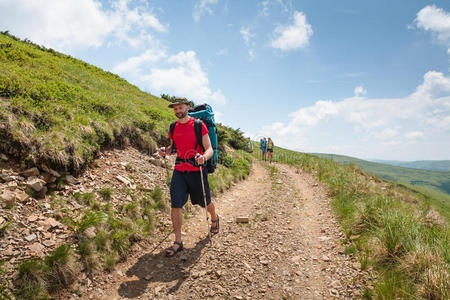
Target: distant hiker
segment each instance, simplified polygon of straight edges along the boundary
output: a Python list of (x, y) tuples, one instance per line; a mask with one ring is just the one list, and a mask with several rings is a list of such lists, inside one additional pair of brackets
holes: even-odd
[(253, 144), (249, 136), (248, 141), (248, 148), (250, 152), (253, 152)]
[(265, 159), (264, 158), (265, 152), (265, 138), (261, 138), (259, 142), (259, 144), (261, 152), (261, 160)]
[(261, 159), (265, 161), (268, 159), (266, 159), (267, 151), (267, 141), (265, 137), (264, 138), (260, 140), (260, 146), (262, 157)]
[[(164, 151), (159, 151), (159, 155), (163, 156), (172, 154), (172, 150), (176, 145), (177, 157), (170, 185), (171, 207), (171, 218), (175, 235), (175, 240), (173, 245), (166, 249), (166, 256), (170, 257), (183, 250), (183, 245), (181, 237), (181, 230), (183, 218), (182, 208), (187, 201), (189, 194), (192, 203), (204, 207), (204, 196), (206, 196), (207, 210), (211, 216), (211, 233), (215, 234), (219, 232), (219, 216), (216, 214), (214, 205), (211, 201), (210, 191), (207, 174), (207, 169), (203, 167), (203, 174), (205, 191), (205, 195), (203, 195), (202, 189), (200, 169), (197, 165), (205, 165), (207, 160), (213, 156), (213, 150), (206, 125), (202, 122), (202, 141), (205, 152), (197, 142), (194, 129), (195, 119), (187, 114), (190, 107), (190, 102), (185, 98), (176, 98), (174, 102), (169, 105), (173, 110), (178, 119), (173, 130), (173, 135), (169, 130), (170, 146)], [(201, 155), (196, 158), (197, 153)]]
[(273, 151), (274, 147), (274, 144), (270, 137), (269, 137), (267, 142), (267, 146), (268, 158), (270, 164), (272, 160)]

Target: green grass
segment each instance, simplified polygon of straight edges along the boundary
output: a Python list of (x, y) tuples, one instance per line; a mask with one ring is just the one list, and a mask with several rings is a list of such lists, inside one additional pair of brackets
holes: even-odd
[(173, 118), (173, 113), (167, 106), (168, 102), (138, 89), (118, 76), (76, 59), (32, 44), (19, 41), (8, 35), (0, 34), (0, 122), (6, 125), (0, 128), (0, 146), (4, 152), (22, 156), (36, 162), (44, 162), (56, 169), (68, 168), (75, 173), (79, 172), (90, 162), (101, 147), (109, 145), (122, 146), (129, 144), (153, 152), (156, 148), (156, 143), (166, 139), (168, 125)]
[(250, 154), (242, 150), (238, 150), (233, 152), (229, 154), (222, 154), (219, 158), (219, 162), (221, 162), (216, 169), (214, 173), (208, 175), (208, 177), (210, 188), (213, 194), (221, 193), (229, 188), (232, 184), (234, 182), (247, 178), (250, 172), (252, 163), (252, 158)]
[(73, 252), (69, 244), (65, 244), (57, 248), (44, 258), (35, 258), (22, 261), (18, 268), (18, 275), (15, 281), (15, 288), (14, 293), (17, 299), (50, 299), (49, 293), (56, 290), (61, 287), (68, 287), (75, 279), (79, 269), (74, 260)]
[[(416, 169), (398, 166), (394, 166), (385, 164), (367, 161), (347, 156), (331, 154), (326, 154), (315, 153), (312, 154), (324, 158), (331, 159), (341, 164), (353, 164), (359, 167), (365, 171), (379, 176), (387, 180), (400, 183), (404, 183), (432, 190), (436, 192), (445, 193), (450, 196), (450, 171), (437, 171), (421, 169)], [(442, 161), (444, 164), (444, 170), (446, 166), (445, 161)], [(414, 166), (414, 163), (409, 165)]]
[(354, 253), (359, 260), (362, 268), (373, 270), (378, 275), (373, 278), (373, 289), (365, 287), (363, 296), (367, 299), (450, 299), (450, 232), (448, 224), (448, 208), (442, 207), (444, 218), (433, 209), (435, 195), (383, 180), (378, 177), (366, 173), (354, 165), (341, 165), (329, 159), (320, 158), (316, 156), (287, 150), (275, 147), (274, 161), (285, 163), (301, 168), (313, 174), (324, 184), (333, 200), (332, 205), (338, 217), (347, 239), (346, 253)]
[(112, 188), (103, 188), (98, 191), (101, 196), (102, 196), (105, 201), (110, 201), (114, 191)]

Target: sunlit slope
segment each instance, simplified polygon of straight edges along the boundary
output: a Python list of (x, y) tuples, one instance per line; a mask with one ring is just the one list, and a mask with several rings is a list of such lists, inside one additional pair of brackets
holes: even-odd
[(409, 168), (422, 169), (436, 171), (450, 171), (450, 160), (433, 160), (411, 161), (400, 161), (378, 160), (373, 160), (373, 161), (378, 163)]
[(132, 144), (142, 149), (154, 150), (156, 143), (166, 135), (166, 129), (173, 115), (167, 107), (167, 101), (146, 93), (114, 74), (104, 71), (97, 67), (63, 54), (26, 42), (21, 41), (7, 34), (0, 34), (0, 150), (38, 163), (43, 162), (57, 169), (63, 168), (77, 173), (90, 161), (101, 146), (116, 146)]
[(450, 195), (450, 171), (436, 171), (421, 169), (408, 168), (372, 162), (347, 156), (331, 154), (314, 153), (314, 155), (324, 158), (331, 159), (341, 164), (353, 164), (361, 168), (365, 171), (379, 176), (387, 180), (417, 186)]

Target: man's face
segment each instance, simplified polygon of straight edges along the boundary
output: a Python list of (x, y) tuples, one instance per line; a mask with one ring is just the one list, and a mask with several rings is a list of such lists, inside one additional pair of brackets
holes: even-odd
[(174, 112), (177, 117), (177, 118), (181, 119), (185, 117), (187, 114), (190, 107), (189, 105), (185, 104), (177, 104), (173, 106)]

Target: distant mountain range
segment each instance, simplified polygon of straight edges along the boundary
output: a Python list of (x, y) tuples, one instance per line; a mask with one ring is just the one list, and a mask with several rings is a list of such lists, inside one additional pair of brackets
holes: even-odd
[(410, 161), (401, 161), (383, 160), (369, 159), (369, 161), (384, 164), (409, 168), (423, 169), (427, 170), (440, 171), (450, 171), (450, 160), (432, 160)]
[(315, 153), (310, 153), (323, 158), (331, 159), (341, 164), (353, 164), (359, 167), (365, 171), (379, 176), (387, 180), (402, 183), (410, 184), (450, 195), (450, 161), (416, 161), (412, 162), (392, 161), (382, 161), (374, 162), (360, 159), (348, 156), (331, 154)]

